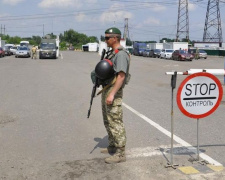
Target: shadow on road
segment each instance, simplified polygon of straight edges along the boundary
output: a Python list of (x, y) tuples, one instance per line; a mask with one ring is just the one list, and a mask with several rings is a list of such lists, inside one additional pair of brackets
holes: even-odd
[(103, 137), (105, 138), (97, 138), (99, 137), (94, 138), (94, 142), (95, 141), (98, 143), (96, 145), (90, 153), (91, 155), (95, 149), (100, 148), (106, 148), (108, 145), (108, 136)]

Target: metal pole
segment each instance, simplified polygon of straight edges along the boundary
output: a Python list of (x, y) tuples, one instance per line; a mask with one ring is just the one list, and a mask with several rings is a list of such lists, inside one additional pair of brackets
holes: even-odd
[(199, 157), (199, 119), (197, 119), (197, 160), (198, 162), (200, 158)]
[(171, 165), (173, 165), (173, 139), (174, 127), (173, 129), (174, 124), (173, 111), (173, 87), (172, 89), (171, 104)]
[(43, 25), (43, 39), (44, 37), (44, 23)]
[(175, 71), (173, 75), (171, 77), (171, 86), (172, 90), (171, 101), (171, 153), (170, 151), (171, 155), (170, 164), (168, 161), (168, 165), (165, 167), (169, 168), (167, 167), (171, 167), (175, 169), (177, 168), (174, 166), (178, 166), (179, 165), (174, 165), (173, 162), (173, 141), (174, 127), (174, 123), (173, 108), (173, 97), (174, 91), (173, 91), (176, 87), (177, 72)]
[[(225, 75), (224, 73), (223, 79), (223, 85), (225, 85)], [(225, 56), (224, 58), (224, 71), (225, 73)]]

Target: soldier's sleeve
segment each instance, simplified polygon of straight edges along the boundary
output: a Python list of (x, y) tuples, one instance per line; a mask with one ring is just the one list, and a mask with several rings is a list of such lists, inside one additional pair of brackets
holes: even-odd
[(129, 60), (128, 58), (129, 58), (126, 52), (120, 51), (115, 58), (115, 70), (117, 73), (122, 71), (123, 72), (126, 74), (127, 73), (127, 69)]

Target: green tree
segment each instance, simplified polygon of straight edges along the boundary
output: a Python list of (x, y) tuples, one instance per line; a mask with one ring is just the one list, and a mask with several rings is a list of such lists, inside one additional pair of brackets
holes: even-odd
[(21, 40), (22, 39), (18, 36), (13, 36), (15, 37), (10, 37), (7, 41), (7, 43), (14, 44), (19, 44)]
[(160, 40), (160, 44), (161, 43), (165, 40), (167, 42), (175, 42), (175, 39), (163, 38)]
[(61, 41), (63, 42), (60, 42), (60, 50), (66, 50), (67, 49), (67, 45), (65, 41)]
[(64, 32), (64, 35), (60, 35), (60, 39), (62, 40), (62, 39), (66, 42), (73, 45), (76, 48), (80, 48), (83, 47), (81, 46), (90, 42), (98, 42), (98, 41), (97, 37), (92, 36), (88, 37), (88, 36), (82, 33), (79, 33), (73, 30), (74, 29), (69, 29), (69, 30)]
[(34, 42), (33, 45), (39, 45), (41, 42), (41, 37), (39, 36), (32, 36), (32, 41)]
[(90, 41), (88, 42), (95, 43), (93, 42), (98, 42), (98, 38), (95, 36), (90, 36), (88, 37)]

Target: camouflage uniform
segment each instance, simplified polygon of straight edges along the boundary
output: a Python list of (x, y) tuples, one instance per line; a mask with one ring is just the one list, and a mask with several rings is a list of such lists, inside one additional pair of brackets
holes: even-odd
[[(126, 135), (125, 128), (123, 122), (122, 97), (123, 99), (123, 89), (125, 85), (125, 81), (123, 85), (119, 90), (118, 90), (114, 97), (114, 99), (113, 104), (109, 105), (106, 104), (106, 100), (108, 96), (113, 88), (113, 85), (104, 91), (103, 90), (102, 97), (102, 111), (104, 124), (107, 131), (108, 135), (109, 146), (112, 147), (121, 148), (125, 147), (126, 143)], [(129, 62), (129, 58), (128, 54), (124, 51), (122, 47), (119, 47), (120, 51), (117, 53), (109, 56), (108, 58), (113, 62), (113, 66), (116, 73), (122, 71), (126, 73), (127, 73), (128, 66)]]
[(32, 59), (36, 59), (36, 52), (37, 50), (35, 46), (33, 46), (31, 50), (32, 52)]
[[(102, 109), (103, 119), (106, 130), (108, 134), (108, 138), (109, 146), (106, 148), (101, 150), (101, 153), (113, 153), (114, 155), (105, 159), (105, 163), (117, 163), (126, 161), (125, 151), (126, 141), (126, 134), (124, 125), (123, 120), (123, 114), (122, 105), (123, 91), (124, 85), (128, 83), (129, 79), (129, 69), (130, 59), (128, 54), (123, 48), (120, 44), (121, 32), (118, 28), (113, 27), (105, 30), (105, 41), (108, 47), (111, 47), (113, 50), (107, 53), (106, 59), (111, 60), (115, 74), (115, 75), (120, 74), (120, 77), (125, 74), (126, 76), (120, 89), (114, 94), (114, 98), (110, 97), (109, 96), (114, 88), (114, 84), (108, 87), (111, 84), (113, 77), (104, 81), (103, 87), (107, 86), (102, 93)], [(117, 82), (122, 83), (121, 79), (118, 79), (118, 82), (116, 79), (117, 89), (118, 85)], [(106, 100), (109, 100), (107, 105)]]
[(200, 59), (199, 58), (199, 50), (200, 49), (196, 48), (195, 57), (196, 60)]
[(104, 124), (107, 131), (108, 135), (109, 146), (114, 147), (120, 148), (121, 147), (125, 147), (126, 143), (126, 134), (125, 129), (122, 118), (123, 116), (122, 103), (123, 91), (122, 87), (116, 94), (112, 105), (107, 105), (106, 103), (106, 99), (108, 96), (113, 87), (112, 85), (111, 87), (102, 92), (102, 111)]

